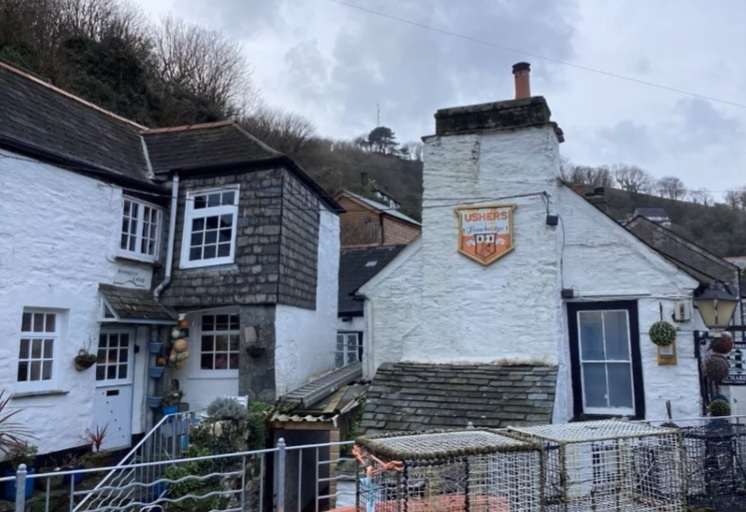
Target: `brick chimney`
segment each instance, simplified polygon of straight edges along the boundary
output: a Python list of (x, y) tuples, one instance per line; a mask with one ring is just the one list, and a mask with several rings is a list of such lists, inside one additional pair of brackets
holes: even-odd
[(515, 99), (529, 98), (531, 96), (530, 89), (530, 64), (526, 62), (520, 62), (513, 65), (512, 69), (513, 71), (515, 83)]

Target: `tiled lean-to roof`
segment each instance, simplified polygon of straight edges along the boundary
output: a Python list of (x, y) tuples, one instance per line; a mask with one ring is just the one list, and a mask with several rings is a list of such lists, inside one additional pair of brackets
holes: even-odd
[(430, 364), (401, 362), (384, 364), (378, 370), (370, 386), (360, 430), (367, 434), (382, 432), (464, 428), (470, 422), (476, 427), (500, 428), (508, 426), (542, 424), (551, 422), (557, 375), (557, 366), (478, 364)]

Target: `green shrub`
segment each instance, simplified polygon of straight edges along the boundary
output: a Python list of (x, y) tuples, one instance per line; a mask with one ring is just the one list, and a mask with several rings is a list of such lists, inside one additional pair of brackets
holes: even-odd
[(217, 398), (210, 403), (207, 408), (207, 414), (210, 420), (215, 421), (243, 421), (248, 419), (249, 415), (249, 410), (234, 399), (228, 398)]

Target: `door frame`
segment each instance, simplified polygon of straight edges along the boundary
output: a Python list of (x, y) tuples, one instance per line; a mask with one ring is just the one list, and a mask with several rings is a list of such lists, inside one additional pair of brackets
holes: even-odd
[[(138, 332), (137, 328), (133, 326), (124, 324), (109, 324), (102, 325), (99, 331), (99, 343), (101, 335), (126, 332), (129, 336), (128, 356), (127, 365), (127, 379), (107, 380), (95, 380), (95, 390), (96, 397), (101, 390), (107, 389), (128, 387), (130, 396), (128, 405), (130, 413), (126, 419), (128, 430), (126, 445), (110, 448), (114, 449), (122, 448), (131, 446), (132, 442), (133, 422), (135, 402), (135, 371), (136, 373), (135, 351), (136, 339)], [(94, 420), (97, 413), (95, 406), (95, 397), (94, 400)]]
[(571, 360), (571, 377), (574, 419), (587, 418), (608, 418), (608, 415), (596, 415), (584, 413), (583, 408), (583, 388), (580, 358), (578, 312), (585, 311), (614, 310), (626, 310), (628, 314), (630, 342), (630, 353), (631, 359), (634, 408), (634, 415), (632, 419), (645, 419), (645, 397), (640, 345), (639, 317), (637, 300), (629, 300), (625, 301), (583, 302), (567, 302), (568, 338)]

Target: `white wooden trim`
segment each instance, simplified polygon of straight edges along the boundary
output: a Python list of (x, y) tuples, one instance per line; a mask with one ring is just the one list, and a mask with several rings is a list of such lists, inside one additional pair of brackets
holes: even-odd
[[(188, 191), (186, 195), (186, 201), (182, 233), (180, 264), (182, 269), (230, 264), (234, 262), (238, 227), (238, 214), (240, 198), (240, 187), (236, 184), (223, 187)], [(230, 213), (233, 218), (229, 256), (190, 261), (189, 257), (192, 225), (193, 218), (225, 215)], [(236, 191), (236, 203), (232, 205), (223, 205), (202, 210), (211, 213), (198, 216), (194, 215), (194, 197), (228, 191)]]

